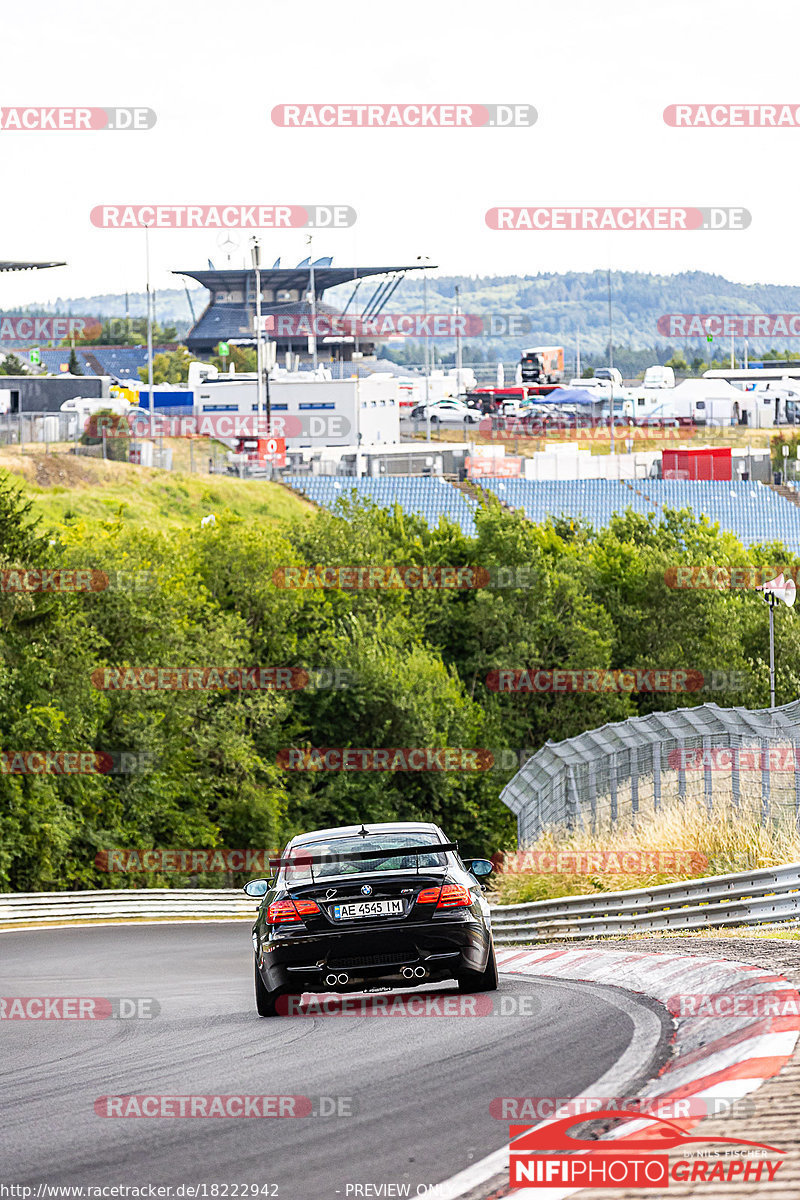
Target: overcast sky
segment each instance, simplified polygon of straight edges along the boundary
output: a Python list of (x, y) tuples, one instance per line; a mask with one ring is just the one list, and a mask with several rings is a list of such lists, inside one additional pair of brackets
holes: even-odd
[[(144, 233), (93, 228), (88, 214), (97, 204), (349, 204), (359, 214), (354, 228), (315, 233), (313, 256), (333, 255), (335, 265), (411, 263), (425, 254), (446, 273), (494, 274), (607, 268), (664, 272), (703, 269), (743, 282), (797, 283), (797, 151), (800, 129), (674, 129), (664, 123), (662, 112), (671, 103), (800, 103), (795, 59), (800, 16), (796, 0), (560, 0), (462, 0), (462, 4), (409, 0), (397, 6), (308, 0), (302, 5), (246, 0), (228, 7), (206, 0), (83, 1), (76, 9), (60, 0), (40, 0), (34, 5), (6, 6), (2, 19), (3, 105), (141, 105), (157, 110), (157, 125), (148, 132), (2, 132), (0, 258), (65, 259), (66, 269), (0, 276), (0, 306), (144, 287)], [(498, 205), (743, 205), (753, 216), (748, 230), (728, 232), (497, 232), (486, 227), (485, 211)], [(532, 129), (285, 129), (271, 124), (273, 105), (294, 102), (396, 102), (529, 103), (540, 115)], [(150, 235), (154, 287), (176, 286), (173, 269), (224, 265), (216, 231), (160, 230)], [(293, 265), (307, 254), (302, 230), (264, 232), (264, 259)]]

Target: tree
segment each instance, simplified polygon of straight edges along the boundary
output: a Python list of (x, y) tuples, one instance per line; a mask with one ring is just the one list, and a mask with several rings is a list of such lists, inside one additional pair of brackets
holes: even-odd
[(229, 346), (230, 354), (226, 359), (215, 355), (210, 362), (222, 372), (228, 372), (232, 365), (238, 373), (257, 373), (257, 348), (234, 346)]
[(68, 364), (68, 370), (71, 375), (83, 375), (83, 373), (74, 347), (72, 347), (70, 353)]
[(671, 357), (664, 365), (672, 368), (677, 371), (684, 372), (688, 372), (689, 366), (682, 350), (676, 350)]
[(23, 375), (27, 373), (26, 368), (22, 361), (15, 354), (8, 354), (0, 364), (0, 375)]
[[(173, 384), (185, 383), (188, 379), (189, 366), (195, 359), (185, 346), (181, 345), (174, 350), (156, 354), (153, 359), (153, 380), (154, 384), (168, 383)], [(139, 368), (139, 374), (143, 383), (149, 383), (148, 368)]]

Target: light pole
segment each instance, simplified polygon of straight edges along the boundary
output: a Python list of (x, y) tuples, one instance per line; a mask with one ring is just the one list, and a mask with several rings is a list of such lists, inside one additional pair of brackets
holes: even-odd
[(460, 318), (461, 314), (460, 303), (460, 290), (458, 285), (455, 285), (455, 292), (456, 314), (457, 319), (456, 332), (456, 363), (457, 385), (457, 392), (459, 399), (461, 394), (462, 351), (460, 329)]
[(306, 235), (306, 241), (309, 248), (309, 299), (311, 307), (312, 347), (312, 365), (315, 376), (318, 364), (316, 330), (316, 307), (315, 284), (312, 243), (313, 235)]
[[(429, 360), (428, 345), (423, 335), (424, 361), (426, 418), (427, 434), (427, 441), (431, 442), (430, 390), (429, 385)], [(430, 262), (429, 256), (417, 256), (417, 261), (424, 263), (423, 276), (423, 297), (424, 317), (427, 318), (428, 303), (427, 284), (428, 280), (427, 271), (427, 266)]]
[(774, 639), (774, 611), (775, 607), (781, 599), (789, 608), (794, 604), (796, 596), (796, 584), (792, 578), (784, 579), (783, 572), (779, 576), (763, 585), (762, 591), (769, 606), (770, 667), (770, 708), (775, 709), (775, 662)]
[(147, 343), (148, 391), (149, 425), (149, 436), (153, 438), (154, 416), (153, 373), (153, 341), (152, 318), (152, 303), (150, 279), (149, 232), (149, 225), (145, 224), (146, 274)]
[(257, 359), (257, 437), (261, 435), (262, 430), (261, 426), (263, 410), (263, 356), (261, 299), (260, 244), (255, 235), (251, 240), (251, 253), (252, 261), (255, 272), (256, 296), (256, 337)]
[[(607, 272), (607, 290), (609, 334), (609, 367), (613, 369), (613, 334), (612, 311), (611, 278), (610, 267)], [(614, 385), (612, 376), (609, 380), (609, 421), (610, 455), (614, 455), (615, 451), (614, 432)]]

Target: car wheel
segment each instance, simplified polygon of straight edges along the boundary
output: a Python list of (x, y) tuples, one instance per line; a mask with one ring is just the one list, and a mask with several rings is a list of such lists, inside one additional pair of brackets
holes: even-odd
[(474, 993), (494, 991), (498, 989), (498, 974), (494, 944), (492, 943), (486, 967), (483, 972), (465, 972), (457, 978), (460, 993)]
[(276, 1005), (278, 997), (282, 994), (280, 990), (270, 992), (264, 983), (259, 970), (257, 962), (255, 962), (255, 996), (257, 1012), (262, 1017), (274, 1017), (278, 1015)]

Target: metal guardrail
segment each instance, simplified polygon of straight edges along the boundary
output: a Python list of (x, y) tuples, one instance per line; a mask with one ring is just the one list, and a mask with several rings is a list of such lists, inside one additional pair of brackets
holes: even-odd
[(587, 939), (596, 936), (677, 929), (698, 930), (716, 927), (767, 923), (800, 919), (800, 862), (779, 867), (705, 878), (650, 888), (491, 907), (495, 943), (502, 945), (532, 941)]
[(81, 892), (0, 893), (0, 925), (10, 922), (30, 923), (41, 922), (65, 923), (138, 918), (180, 918), (255, 917), (259, 905), (238, 889), (161, 889), (139, 888), (135, 889), (109, 889)]
[[(588, 939), (597, 936), (676, 929), (693, 930), (740, 925), (753, 925), (800, 919), (800, 862), (778, 867), (657, 886), (653, 888), (563, 898), (512, 905), (496, 905), (490, 908), (495, 939), (498, 946), (533, 941)], [(0, 924), (66, 923), (134, 919), (202, 919), (255, 917), (258, 904), (237, 889), (161, 889), (139, 888), (80, 892), (0, 893)]]

